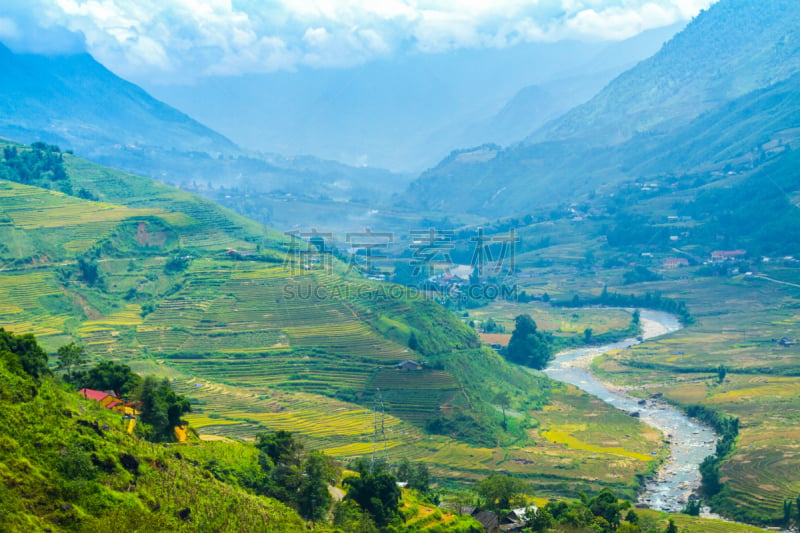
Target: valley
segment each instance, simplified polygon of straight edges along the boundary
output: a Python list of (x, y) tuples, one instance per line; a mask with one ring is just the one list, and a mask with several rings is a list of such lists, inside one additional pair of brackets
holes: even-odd
[[(189, 16), (169, 1), (146, 16), (112, 0), (104, 17), (93, 4), (55, 5), (35, 14), (21, 2), (0, 21), (0, 195), (0, 529), (11, 531), (184, 531), (445, 532), (656, 533), (796, 531), (800, 524), (800, 264), (800, 8), (795, 1), (603, 2), (470, 7), (328, 4), (303, 12), (294, 3), (217, 5)], [(141, 78), (149, 89), (223, 129), (225, 136), (117, 75), (95, 56)]]

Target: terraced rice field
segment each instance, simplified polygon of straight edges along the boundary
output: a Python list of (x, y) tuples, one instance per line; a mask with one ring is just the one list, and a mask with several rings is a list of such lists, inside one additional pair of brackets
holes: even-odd
[(71, 318), (69, 314), (64, 313), (55, 315), (48, 313), (42, 302), (43, 298), (57, 296), (59, 292), (47, 271), (22, 274), (16, 273), (0, 273), (0, 303), (0, 325), (7, 330), (12, 331), (18, 334), (31, 333), (39, 337), (45, 337), (63, 334), (65, 328), (65, 322)]

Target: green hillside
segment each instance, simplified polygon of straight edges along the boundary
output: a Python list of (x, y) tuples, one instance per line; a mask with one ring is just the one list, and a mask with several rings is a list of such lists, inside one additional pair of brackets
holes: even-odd
[(123, 429), (119, 415), (105, 409), (92, 400), (86, 401), (51, 377), (38, 373), (32, 374), (24, 361), (35, 360), (36, 342), (32, 339), (14, 339), (0, 330), (0, 479), (0, 528), (4, 531), (108, 531), (124, 526), (126, 530), (139, 532), (198, 531), (303, 531), (306, 527), (296, 512), (274, 499), (255, 496), (233, 485), (222, 483), (174, 450), (131, 437)]
[[(157, 359), (185, 374), (245, 386), (283, 388), (370, 403), (373, 389), (382, 388), (388, 412), (422, 424), (450, 410), (460, 412), (466, 406), (461, 388), (470, 373), (462, 368), (457, 379), (449, 368), (472, 358), (484, 356), (473, 333), (435, 303), (386, 297), (378, 284), (342, 275), (345, 265), (337, 261), (331, 270), (300, 264), (301, 256), (290, 251), (288, 238), (187, 193), (132, 176), (94, 166), (67, 155), (70, 188), (78, 188), (99, 201), (90, 201), (8, 181), (2, 184), (3, 228), (3, 321), (15, 330), (35, 333), (51, 348), (71, 338), (85, 345), (92, 356), (128, 359)], [(395, 372), (392, 365), (408, 358), (425, 359), (427, 368), (412, 375)], [(544, 392), (535, 379), (522, 375), (510, 386), (523, 387), (544, 401)], [(412, 330), (420, 340), (417, 354), (405, 346)], [(392, 395), (394, 390), (418, 390), (400, 400)], [(469, 385), (479, 395), (480, 380)]]
[[(310, 448), (347, 459), (376, 452), (396, 461), (403, 457), (429, 464), (436, 478), (448, 483), (469, 483), (499, 469), (533, 480), (548, 494), (574, 494), (576, 490), (595, 492), (608, 485), (632, 498), (639, 474), (645, 473), (661, 455), (660, 437), (638, 421), (552, 383), (543, 376), (508, 365), (497, 353), (481, 346), (474, 331), (434, 301), (403, 293), (403, 289), (348, 273), (346, 261), (334, 260), (330, 272), (296, 250), (299, 243), (194, 195), (63, 154), (68, 180), (53, 182), (47, 171), (20, 176), (4, 159), (8, 177), (72, 191), (91, 200), (13, 181), (1, 181), (0, 320), (10, 331), (35, 333), (49, 352), (73, 340), (85, 346), (92, 360), (121, 359), (138, 371), (170, 377), (173, 387), (193, 401), (193, 412), (186, 417), (204, 438), (250, 438), (263, 429), (294, 431)], [(599, 454), (545, 439), (536, 431), (544, 421), (549, 429), (565, 422), (561, 414), (541, 409), (555, 399), (573, 416), (599, 422), (599, 430), (580, 433), (580, 440), (605, 452)], [(499, 392), (509, 392), (509, 408), (517, 413), (504, 429), (501, 408), (492, 404)], [(422, 370), (399, 371), (393, 366), (406, 358), (422, 362)], [(609, 435), (618, 432), (632, 437), (609, 448)], [(383, 423), (372, 411), (382, 405), (386, 413)], [(374, 445), (376, 421), (384, 430)], [(16, 144), (17, 156), (28, 149)], [(416, 349), (408, 347), (413, 332)]]

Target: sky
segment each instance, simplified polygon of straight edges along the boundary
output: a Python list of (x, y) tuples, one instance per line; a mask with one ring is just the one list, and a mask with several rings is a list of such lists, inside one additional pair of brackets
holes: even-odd
[(118, 74), (133, 80), (169, 84), (219, 76), (236, 76), (304, 68), (344, 68), (400, 54), (445, 52), (458, 49), (502, 48), (524, 42), (569, 40), (623, 40), (646, 30), (688, 20), (717, 0), (2, 0), (0, 7), (0, 40), (15, 51), (53, 54), (86, 51)]

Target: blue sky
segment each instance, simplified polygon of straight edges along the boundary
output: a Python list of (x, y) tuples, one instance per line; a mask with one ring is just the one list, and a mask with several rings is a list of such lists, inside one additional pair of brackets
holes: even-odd
[(570, 39), (618, 40), (630, 37), (642, 31), (689, 19), (717, 0), (234, 0), (6, 0), (0, 11), (0, 39), (17, 51), (56, 53), (85, 49), (118, 74), (141, 81), (169, 83), (216, 76), (233, 76), (295, 69), (302, 66), (315, 68), (346, 67), (381, 58), (410, 53), (439, 53), (455, 49), (500, 48), (524, 42)]

